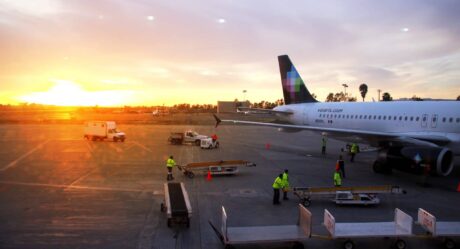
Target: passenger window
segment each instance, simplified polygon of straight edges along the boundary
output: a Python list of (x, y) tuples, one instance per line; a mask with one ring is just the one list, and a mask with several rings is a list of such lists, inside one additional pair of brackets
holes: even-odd
[(383, 120), (386, 120), (386, 116), (383, 116)]
[(334, 118), (337, 118), (337, 116), (338, 115), (334, 114)]
[(349, 115), (346, 115), (347, 120), (349, 117)]
[(453, 118), (451, 116), (449, 119), (450, 124), (451, 123), (453, 122)]
[(408, 117), (406, 115), (404, 119), (406, 122), (408, 119)]
[(367, 115), (364, 115), (364, 119), (367, 119)]
[(377, 116), (375, 114), (373, 117), (374, 121), (375, 120)]
[(378, 120), (382, 119), (381, 118), (380, 114), (378, 117)]
[(395, 116), (394, 115), (393, 120), (397, 120), (397, 116)]
[(399, 121), (403, 120), (402, 119), (402, 116), (399, 116)]
[(360, 115), (359, 118), (359, 119), (363, 119), (362, 118), (363, 115)]
[(419, 117), (416, 117), (416, 121), (419, 121)]
[(443, 116), (442, 122), (446, 122), (446, 118), (444, 117)]
[(413, 121), (413, 117), (410, 117), (410, 121)]
[(425, 122), (427, 119), (427, 117), (425, 115), (422, 120)]
[(460, 118), (457, 118), (456, 121), (458, 124), (460, 122)]

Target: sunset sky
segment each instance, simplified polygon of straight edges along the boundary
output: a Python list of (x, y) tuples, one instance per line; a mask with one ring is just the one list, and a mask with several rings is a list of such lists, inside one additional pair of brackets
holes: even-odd
[(170, 105), (181, 103), (215, 104), (217, 100), (247, 99), (253, 101), (281, 99), (282, 95), (277, 55), (288, 54), (311, 91), (323, 102), (328, 93), (342, 91), (342, 83), (348, 84), (347, 92), (360, 99), (358, 88), (362, 82), (369, 86), (367, 100), (377, 99), (377, 89), (388, 92), (395, 98), (414, 96), (453, 99), (460, 95), (460, 1), (427, 0), (377, 1), (237, 0), (170, 1), (140, 0), (0, 0), (0, 104), (17, 104), (22, 102), (64, 105), (94, 105), (109, 106), (132, 105)]

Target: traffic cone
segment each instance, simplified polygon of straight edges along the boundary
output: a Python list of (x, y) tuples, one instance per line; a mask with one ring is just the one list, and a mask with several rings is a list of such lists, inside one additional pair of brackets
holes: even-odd
[(270, 143), (266, 143), (265, 147), (268, 151), (270, 148)]
[(211, 181), (212, 180), (212, 176), (210, 171), (208, 169), (207, 178), (206, 177), (207, 181)]
[(460, 192), (460, 183), (459, 183), (457, 188), (457, 192)]

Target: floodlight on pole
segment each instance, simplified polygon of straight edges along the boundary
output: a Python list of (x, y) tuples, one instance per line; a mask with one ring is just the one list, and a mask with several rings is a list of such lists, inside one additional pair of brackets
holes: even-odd
[(344, 87), (344, 94), (346, 97), (347, 93), (346, 95), (346, 90), (348, 86), (348, 85), (344, 83), (344, 84), (341, 85)]

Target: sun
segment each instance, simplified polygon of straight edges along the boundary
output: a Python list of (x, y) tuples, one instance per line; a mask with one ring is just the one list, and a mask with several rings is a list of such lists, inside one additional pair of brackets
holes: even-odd
[(63, 106), (92, 106), (96, 105), (103, 106), (112, 106), (121, 105), (124, 100), (128, 97), (129, 93), (130, 92), (109, 90), (105, 91), (86, 91), (78, 84), (72, 81), (66, 80), (52, 80), (56, 84), (45, 92), (36, 92), (20, 97), (21, 100), (30, 103)]

